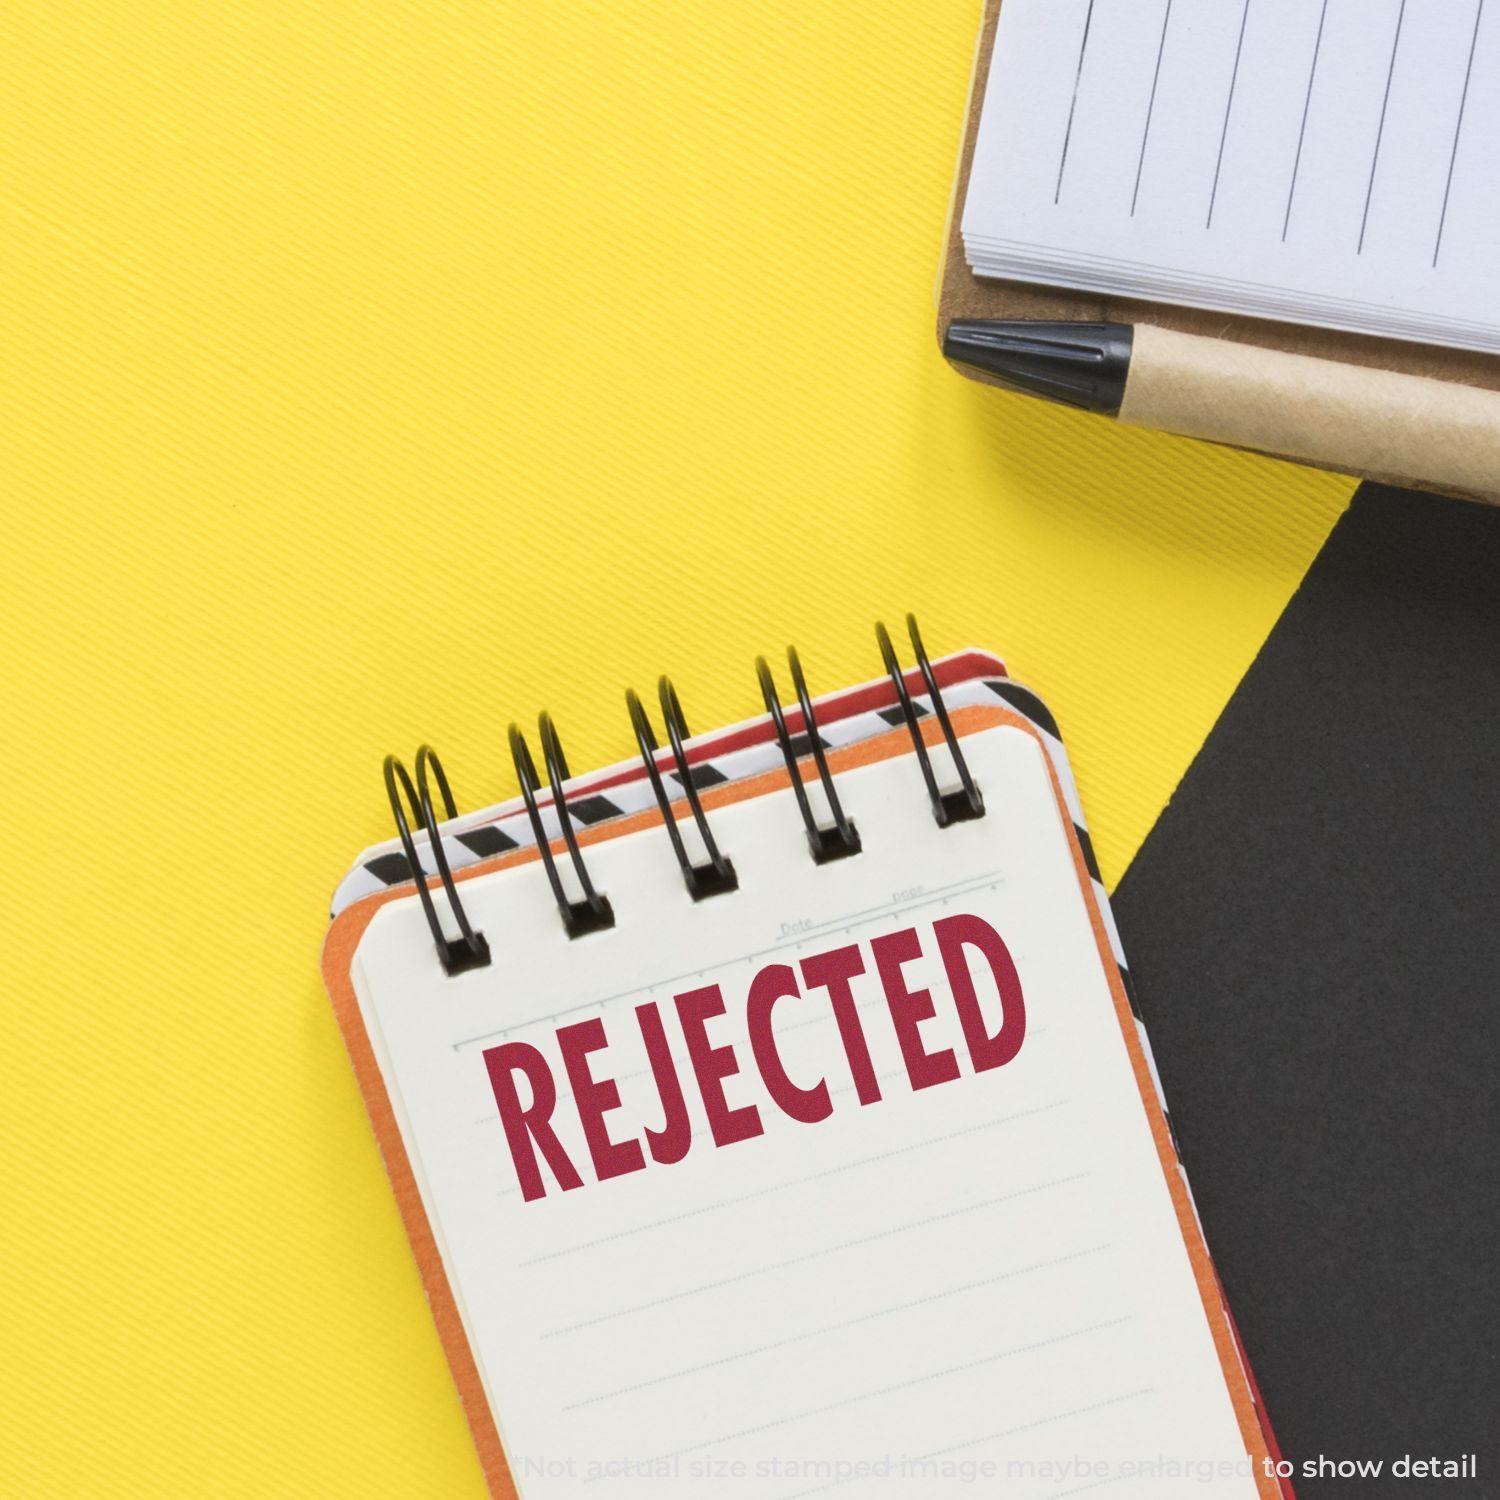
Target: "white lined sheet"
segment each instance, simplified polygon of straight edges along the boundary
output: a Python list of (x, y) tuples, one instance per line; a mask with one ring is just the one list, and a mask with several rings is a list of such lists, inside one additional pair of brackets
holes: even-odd
[(1492, 272), (1500, 253), (1500, 210), (1491, 186), (1500, 176), (1500, 8), (1491, 0), (1003, 0), (962, 226), (975, 271), (1482, 349), (1500, 349), (1500, 299)]
[[(867, 842), (864, 856), (813, 867), (788, 792), (717, 810), (714, 824), (741, 874), (741, 891), (694, 906), (681, 890), (660, 829), (594, 846), (589, 859), (620, 917), (616, 931), (567, 943), (535, 868), (496, 873), (465, 885), (466, 901), (500, 959), (494, 967), (449, 981), (438, 974), (414, 900), (391, 903), (376, 918), (356, 954), (356, 985), (525, 1500), (647, 1494), (794, 1496), (823, 1486), (791, 1472), (715, 1483), (687, 1467), (711, 1458), (756, 1464), (995, 1449), (999, 1458), (1092, 1449), (1120, 1458), (1169, 1449), (1204, 1459), (1239, 1460), (1241, 1445), (1134, 1084), (1041, 750), (1021, 732), (1002, 729), (969, 741), (991, 815), (941, 832), (932, 823), (911, 757), (843, 774), (840, 789)], [(685, 1161), (523, 1204), (498, 1129), (479, 1128), (489, 1100), (481, 1053), (501, 1035), (545, 1046), (559, 1020), (602, 1014), (613, 1045), (596, 1070), (622, 1081), (616, 1139), (650, 1116), (649, 1081), (628, 1049), (630, 1005), (714, 977), (730, 1002), (715, 1039), (735, 1038), (736, 1001), (767, 952), (785, 959), (965, 909), (984, 916), (1007, 937), (1028, 993), (1028, 1039), (1005, 1067), (912, 1094), (891, 1037), (877, 1025), (884, 1004), (873, 974), (855, 982), (885, 1099), (862, 1108), (841, 1092), (830, 1120), (807, 1127), (773, 1114), (751, 1072), (730, 1082), (732, 1102), (760, 1101), (766, 1135), (717, 1150), (698, 1139)], [(837, 1033), (816, 993), (778, 1007), (777, 1038), (793, 1078), (848, 1081)], [(908, 972), (934, 990), (939, 1014), (922, 1032), (929, 1047), (957, 1040), (940, 971), (930, 954)], [(655, 1460), (680, 1472), (648, 1479), (590, 1479), (589, 1459)], [(841, 1496), (909, 1493), (889, 1477), (838, 1484)], [(1002, 1492), (1039, 1498), (1059, 1488), (1049, 1478), (1018, 1476)], [(1117, 1483), (1119, 1494), (1204, 1494), (1155, 1480)], [(561, 1454), (583, 1467), (550, 1475), (527, 1464)], [(1251, 1481), (1226, 1477), (1207, 1494), (1253, 1495)], [(787, 947), (784, 921), (812, 924)]]

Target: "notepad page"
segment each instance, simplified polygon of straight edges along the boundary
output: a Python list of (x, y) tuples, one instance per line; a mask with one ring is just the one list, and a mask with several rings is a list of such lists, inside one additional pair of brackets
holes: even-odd
[[(932, 1495), (979, 1480), (1021, 1500), (1059, 1495), (1082, 1461), (1111, 1466), (1113, 1494), (1251, 1496), (1258, 1493), (1139, 1093), (1043, 748), (1026, 730), (999, 726), (966, 741), (989, 810), (982, 820), (937, 829), (910, 753), (843, 772), (839, 788), (865, 842), (861, 856), (814, 866), (789, 789), (716, 808), (713, 825), (740, 878), (740, 890), (695, 904), (687, 897), (660, 826), (589, 847), (589, 866), (617, 912), (616, 928), (569, 942), (534, 863), (465, 882), (465, 904), (496, 956), (492, 966), (450, 979), (440, 972), (415, 897), (377, 911), (354, 956), (354, 985), (522, 1497)], [(603, 1114), (615, 1144), (661, 1128), (667, 1117), (636, 1014), (657, 1005), (692, 1125), (685, 1156), (599, 1180), (560, 1058), (559, 1029), (598, 1019), (608, 1044), (588, 1057), (593, 1078), (614, 1080), (621, 1103)], [(1023, 993), (1025, 1033), (1011, 1060), (977, 1072), (934, 937), (938, 922), (974, 917), (1004, 937)], [(566, 1192), (542, 1163), (539, 1196), (526, 1197), (485, 1059), (513, 1042), (534, 1047), (558, 1085), (550, 1120), (581, 1184)], [(772, 1010), (776, 1057), (799, 1089), (826, 1082), (829, 1113), (812, 1124), (789, 1117), (769, 1095), (747, 1026), (747, 989), (772, 963), (803, 976)], [(725, 1002), (699, 1038), (733, 1053), (721, 1090), (744, 1138), (717, 1145), (673, 999), (713, 985)], [(874, 952), (896, 952), (909, 928), (921, 952), (898, 968), (907, 992), (931, 991), (933, 1015), (919, 1025), (922, 1056), (952, 1054), (958, 1074), (915, 1089)], [(854, 946), (866, 964), (848, 983), (870, 1060), (862, 1074), (829, 1000), (799, 966)], [(976, 958), (967, 971), (992, 1033), (1012, 1023), (990, 970)], [(1130, 1468), (1166, 1457), (1183, 1466), (1172, 1476)]]
[(1493, 273), (1500, 245), (1500, 7), (1487, 0), (1003, 0), (961, 228), (972, 266), (985, 272), (1484, 349), (1500, 348), (1500, 298)]

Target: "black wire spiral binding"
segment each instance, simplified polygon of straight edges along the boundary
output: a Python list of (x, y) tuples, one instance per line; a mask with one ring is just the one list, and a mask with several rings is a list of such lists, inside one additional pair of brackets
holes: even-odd
[(509, 726), (509, 744), (520, 788), (540, 856), (568, 935), (574, 937), (614, 926), (615, 919), (610, 901), (595, 889), (582, 856), (562, 788), (569, 773), (551, 714), (539, 714), (538, 728), (553, 801), (572, 866), (582, 891), (582, 900), (574, 902), (567, 895), (541, 817), (535, 794), (540, 785), (533, 758), (524, 736), (515, 722)]
[(794, 647), (787, 647), (787, 658), (797, 696), (804, 729), (833, 822), (831, 827), (820, 826), (815, 817), (800, 773), (799, 760), (776, 690), (774, 679), (764, 656), (756, 657), (756, 670), (766, 707), (770, 715), (804, 825), (813, 861), (821, 864), (862, 852), (861, 840), (854, 824), (844, 813), (818, 732), (810, 696), (798, 654)]
[[(416, 759), (417, 780), (415, 786), (403, 763), (392, 754), (384, 759), (384, 779), (400, 842), (414, 879), (423, 911), (444, 969), (450, 976), (490, 964), (492, 958), (485, 936), (473, 928), (461, 903), (442, 843), (428, 783), (429, 767), (434, 775), (448, 817), (456, 816), (456, 808), (441, 762), (430, 746), (422, 745)], [(450, 939), (444, 932), (420, 860), (397, 782), (415, 819), (421, 822), (427, 834), (434, 861), (460, 936)]]
[(707, 864), (694, 866), (688, 855), (656, 761), (657, 741), (639, 696), (630, 688), (625, 696), (640, 754), (689, 895), (696, 901), (738, 889), (738, 878), (731, 861), (721, 853), (711, 831), (692, 777), (683, 742), (689, 733), (678, 697), (669, 679), (664, 674), (659, 681), (659, 698), (678, 778), (683, 785), (688, 805), (709, 860)]
[[(468, 920), (442, 843), (432, 789), (434, 784), (447, 819), (458, 812), (441, 760), (425, 743), (415, 759), (415, 780), (395, 755), (385, 757), (384, 780), (400, 842), (441, 962), (450, 976), (491, 963), (488, 941)], [(570, 938), (616, 925), (610, 900), (592, 884), (563, 791), (570, 773), (554, 721), (545, 711), (538, 717), (538, 733), (554, 807), (581, 899), (570, 899), (543, 824), (537, 797), (541, 784), (528, 742), (516, 723), (509, 727), (509, 742), (522, 797), (549, 884)], [(675, 771), (707, 859), (697, 866), (690, 858), (657, 762), (659, 745), (642, 702), (632, 689), (625, 696), (641, 759), (688, 892), (695, 901), (739, 888), (734, 864), (720, 850), (708, 822), (684, 746), (690, 734), (676, 689), (665, 675), (658, 683), (659, 702)], [(757, 677), (805, 828), (811, 856), (819, 865), (862, 852), (859, 830), (844, 811), (820, 736), (803, 668), (795, 648), (788, 648), (787, 660), (807, 742), (832, 822), (827, 827), (818, 823), (801, 774), (802, 753), (789, 730), (772, 673), (764, 657), (756, 659)], [(876, 635), (939, 827), (985, 816), (984, 799), (969, 770), (914, 616), (907, 614), (906, 623), (917, 666), (960, 781), (958, 790), (940, 789), (916, 708), (886, 626), (876, 623)], [(420, 861), (411, 827), (423, 827), (458, 936), (448, 937)]]
[(914, 615), (907, 614), (906, 625), (918, 665), (961, 784), (958, 790), (944, 793), (939, 788), (915, 708), (889, 634), (884, 624), (878, 621), (875, 629), (885, 665), (895, 687), (902, 712), (910, 734), (932, 805), (935, 820), (939, 827), (984, 816), (985, 809), (981, 793), (967, 767), (930, 662), (922, 642)]

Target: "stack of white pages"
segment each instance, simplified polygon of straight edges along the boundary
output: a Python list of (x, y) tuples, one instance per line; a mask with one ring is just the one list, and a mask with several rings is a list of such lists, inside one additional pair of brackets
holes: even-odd
[(962, 218), (965, 253), (974, 273), (1471, 349), (1500, 351), (1500, 56), (1500, 6), (1463, 0), (1003, 0)]

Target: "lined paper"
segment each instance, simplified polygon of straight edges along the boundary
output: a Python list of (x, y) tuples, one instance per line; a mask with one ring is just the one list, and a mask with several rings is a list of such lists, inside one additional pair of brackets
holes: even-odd
[[(659, 827), (591, 847), (590, 870), (616, 907), (617, 927), (569, 943), (535, 866), (494, 873), (464, 885), (466, 905), (497, 956), (493, 966), (450, 980), (440, 975), (414, 898), (378, 912), (355, 954), (355, 986), (517, 1482), (524, 1500), (630, 1496), (862, 1497), (973, 1492), (976, 1475), (1017, 1500), (1039, 1500), (1075, 1489), (1080, 1458), (1110, 1466), (1109, 1494), (1255, 1496), (1243, 1444), (1134, 1079), (1099, 951), (1040, 744), (1021, 730), (1000, 727), (969, 739), (969, 758), (990, 809), (984, 820), (936, 829), (911, 755), (845, 772), (839, 788), (866, 846), (857, 858), (814, 866), (789, 790), (715, 810), (714, 829), (740, 874), (739, 892), (692, 904)], [(712, 1039), (734, 1045), (743, 1071), (725, 1085), (731, 1105), (759, 1104), (765, 1134), (715, 1148), (672, 1026), (695, 1129), (687, 1158), (570, 1191), (524, 1201), (482, 1063), (485, 1049), (515, 1039), (547, 1051), (559, 1024), (599, 1016), (611, 1041), (593, 1071), (616, 1080), (623, 1103), (609, 1118), (616, 1140), (662, 1121), (632, 1008), (714, 981), (729, 1002)], [(743, 1027), (744, 990), (758, 969), (964, 911), (983, 917), (1008, 942), (1026, 993), (1027, 1038), (1011, 1063), (974, 1075), (931, 942), (905, 978), (933, 991), (937, 1014), (921, 1028), (926, 1049), (956, 1048), (963, 1076), (914, 1092), (873, 971), (852, 981), (882, 1098), (862, 1106), (823, 990), (779, 1001), (774, 1026), (785, 1068), (803, 1087), (827, 1079), (833, 1114), (806, 1126), (768, 1107)], [(1221, 1467), (1218, 1477), (1129, 1473), (1130, 1464), (1164, 1456)], [(573, 1160), (588, 1160), (563, 1088), (554, 1119)], [(973, 968), (990, 1021), (998, 1021), (998, 995)]]
[(1500, 298), (1493, 273), (1500, 245), (1500, 7), (1494, 0), (1003, 0), (962, 224), (969, 261), (978, 272), (1481, 349), (1500, 349)]

